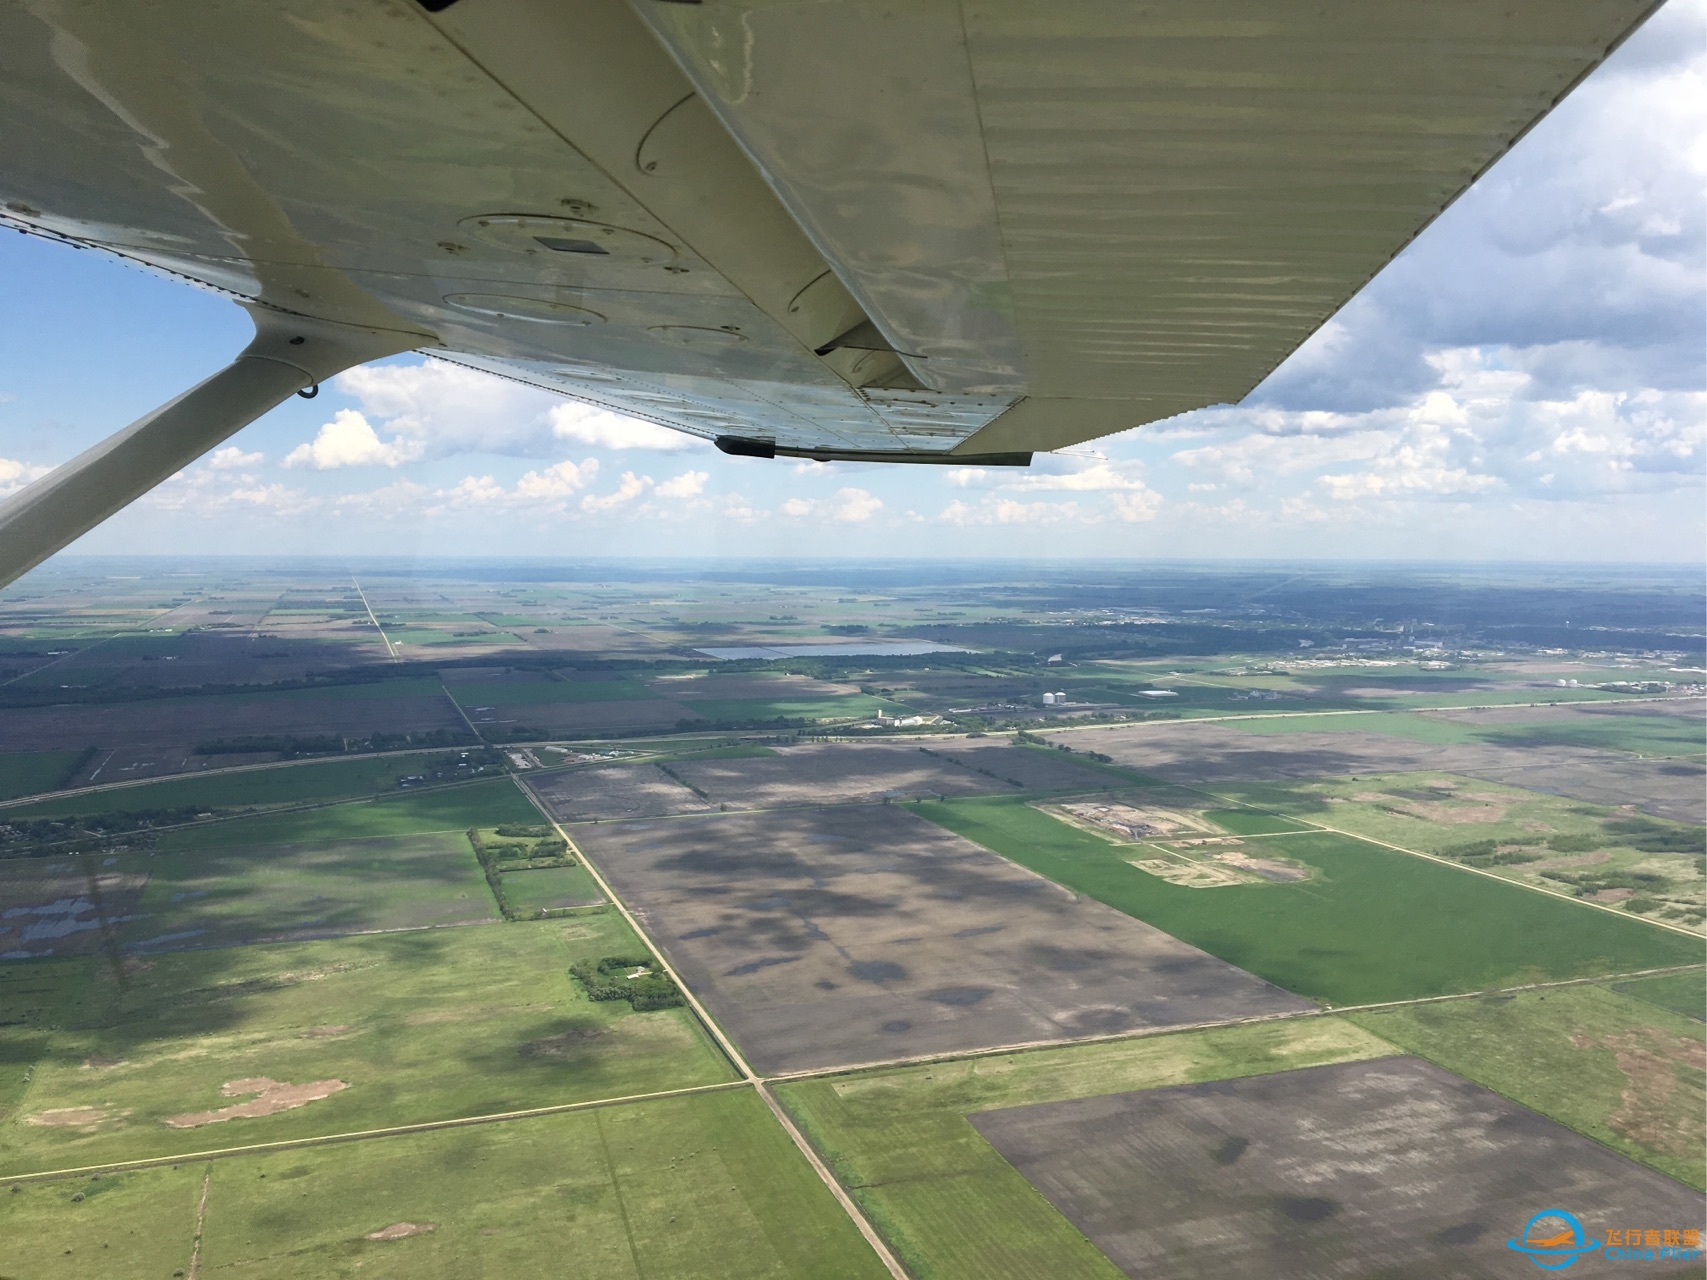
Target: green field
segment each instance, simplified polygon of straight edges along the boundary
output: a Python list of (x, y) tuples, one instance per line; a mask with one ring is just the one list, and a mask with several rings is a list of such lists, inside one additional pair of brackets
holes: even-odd
[(365, 801), (349, 802), (296, 812), (255, 815), (161, 831), (157, 846), (162, 853), (271, 844), (357, 839), (374, 836), (400, 835), (540, 821), (539, 812), (507, 777)]
[(123, 785), (111, 789), (39, 802), (6, 810), (7, 817), (31, 818), (100, 813), (121, 813), (188, 808), (227, 809), (283, 805), (396, 791), (397, 779), (420, 772), (424, 759), (445, 756), (445, 749), (401, 756), (361, 757), (276, 766)]
[(1482, 730), (1482, 740), (1495, 744), (1522, 747), (1544, 745), (1563, 745), (1622, 751), (1644, 755), (1700, 760), (1707, 756), (1702, 721), (1688, 717), (1658, 714), (1602, 714), (1574, 716), (1566, 723), (1506, 726)]
[(1459, 860), (1512, 881), (1585, 897), (1605, 886), (1625, 889), (1607, 900), (1622, 909), (1681, 927), (1700, 928), (1707, 913), (1707, 882), (1698, 829), (1659, 819), (1639, 818), (1609, 808), (1452, 774), (1412, 773), (1281, 783), (1216, 784), (1214, 794), (1339, 830)]
[(1387, 1055), (1391, 1047), (1338, 1019), (1307, 1020), (1083, 1045), (778, 1084), (777, 1094), (916, 1277), (925, 1280), (1119, 1279), (1121, 1273), (980, 1136), (965, 1117), (974, 1112), (1284, 1070)]
[(66, 784), (86, 756), (86, 752), (75, 750), (0, 753), (0, 800), (52, 791)]
[(524, 919), (539, 910), (585, 905), (602, 901), (603, 896), (596, 883), (583, 866), (543, 868), (503, 873), (501, 881), (505, 896), (514, 914)]
[(1581, 977), (1692, 963), (1701, 957), (1698, 940), (1340, 835), (1313, 833), (1276, 837), (1270, 852), (1314, 868), (1314, 878), (1297, 884), (1251, 884), (1202, 889), (1173, 885), (1127, 864), (1139, 851), (1075, 828), (1008, 796), (922, 803), (915, 812), (1075, 891), (1082, 892), (1298, 994), (1340, 1006), (1467, 991), (1551, 978)]
[(1701, 1024), (1599, 984), (1347, 1015), (1350, 1019), (1384, 1039), (1469, 1078), (1690, 1185), (1707, 1188), (1707, 1132), (1702, 1117), (1707, 1105)]
[(1253, 711), (1251, 719), (1229, 722), (1228, 727), (1250, 734), (1279, 735), (1298, 733), (1347, 732), (1373, 733), (1410, 739), (1436, 745), (1458, 745), (1480, 741), (1478, 734), (1470, 727), (1459, 722), (1403, 712), (1379, 712), (1348, 714), (1270, 714)]
[[(1453, 705), (1454, 697), (1429, 695), (1397, 700), (1413, 710), (1353, 714), (1261, 714), (1261, 718), (1234, 722), (1231, 726), (1245, 732), (1271, 734), (1302, 732), (1374, 732), (1440, 745), (1488, 744), (1519, 747), (1554, 745), (1585, 747), (1657, 756), (1700, 759), (1707, 753), (1701, 720), (1678, 716), (1609, 709), (1595, 715), (1576, 713), (1566, 720), (1536, 707), (1533, 723), (1480, 724), (1474, 721), (1427, 716), (1427, 707)], [(1486, 705), (1539, 701), (1535, 691), (1504, 696), (1500, 692), (1477, 693), (1467, 701)], [(1559, 690), (1570, 695), (1557, 702), (1602, 701), (1613, 696), (1589, 690)]]
[(464, 833), (447, 831), (351, 840), (214, 849), (192, 853), (120, 858), (114, 869), (146, 872), (150, 876), (135, 917), (122, 926), (119, 937), (126, 951), (146, 952), (160, 945), (229, 946), (262, 940), (493, 921), (495, 906)]
[(556, 680), (471, 682), (447, 686), (455, 700), (463, 707), (507, 707), (567, 703), (651, 700), (659, 696), (635, 678), (624, 677), (607, 680), (577, 680), (572, 682)]
[[(0, 1238), (13, 1270), (34, 1280), (71, 1280), (96, 1275), (170, 1275), (187, 1266), (204, 1176), (208, 1193), (202, 1272), (294, 1280), (300, 1277), (586, 1276), (606, 1280), (810, 1277), (814, 1280), (883, 1280), (887, 1272), (752, 1090), (741, 1089), (478, 1127), (131, 1173), (78, 1184), (87, 1199), (71, 1203), (72, 1183), (33, 1184), (0, 1200)], [(367, 1236), (399, 1222), (432, 1228), (395, 1241)]]
[[(681, 1088), (729, 1079), (729, 1067), (685, 1009), (632, 1014), (622, 1002), (589, 1002), (566, 972), (576, 960), (645, 950), (615, 912), (561, 920), (370, 935), (324, 941), (170, 953), (117, 965), (107, 956), (14, 963), (0, 968), (0, 1020), (35, 1056), (31, 1064), (14, 1057), (3, 1069), (34, 1068), (0, 1123), (0, 1171), (59, 1168)], [(279, 1114), (177, 1128), (167, 1118), (233, 1105), (222, 1085), (259, 1077), (291, 1084), (336, 1080), (349, 1087)]]
[(1684, 1015), (1698, 1022), (1707, 1021), (1707, 970), (1696, 970), (1691, 972), (1640, 979), (1614, 984), (1613, 990), (1637, 998), (1666, 1010)]

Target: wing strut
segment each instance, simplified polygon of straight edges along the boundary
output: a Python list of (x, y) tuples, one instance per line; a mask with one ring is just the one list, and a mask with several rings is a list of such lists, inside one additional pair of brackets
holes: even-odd
[(434, 343), (430, 335), (335, 324), (257, 308), (249, 308), (257, 330), (254, 340), (224, 369), (38, 480), (0, 505), (0, 588), (8, 584), (288, 398), (360, 363)]

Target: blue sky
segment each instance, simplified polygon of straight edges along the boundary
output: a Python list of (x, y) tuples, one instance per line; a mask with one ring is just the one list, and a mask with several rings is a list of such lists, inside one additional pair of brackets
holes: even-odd
[[(1026, 473), (729, 459), (695, 440), (411, 355), (347, 373), (311, 402), (291, 401), (73, 547), (74, 552), (836, 556), (1259, 557), (1700, 561), (1707, 536), (1703, 182), (1707, 179), (1707, 0), (1674, 0), (1241, 406), (1207, 410), (1041, 459)], [(222, 365), (248, 339), (248, 319), (230, 303), (93, 253), (8, 234), (0, 242), (0, 493), (70, 457)]]

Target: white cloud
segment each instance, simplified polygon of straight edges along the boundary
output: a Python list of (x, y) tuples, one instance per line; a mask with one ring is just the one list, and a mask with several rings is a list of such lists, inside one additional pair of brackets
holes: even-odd
[[(1122, 521), (1141, 522), (1155, 519), (1165, 499), (1145, 482), (1143, 464), (1133, 460), (1113, 461), (1099, 454), (1039, 454), (1030, 470), (969, 468), (953, 470), (946, 477), (953, 487), (987, 489), (984, 499), (976, 506), (955, 500), (938, 515), (939, 520), (952, 525), (1057, 523), (1072, 520), (1088, 524), (1101, 523), (1110, 511)], [(1059, 492), (1108, 495), (1107, 505), (1086, 510), (1075, 502), (1027, 502), (1015, 496), (1042, 492)]]
[(883, 501), (864, 489), (856, 488), (843, 488), (829, 501), (828, 512), (830, 518), (838, 522), (859, 523), (869, 519), (884, 506)]
[(585, 512), (599, 514), (611, 511), (628, 504), (646, 492), (653, 484), (651, 476), (638, 476), (631, 471), (623, 473), (616, 490), (604, 495), (588, 495), (581, 500), (580, 507)]
[(216, 471), (239, 471), (251, 469), (260, 465), (266, 459), (262, 452), (245, 452), (237, 446), (227, 446), (216, 450), (207, 457), (205, 465), (210, 469)]
[(10, 459), (0, 458), (0, 496), (5, 496), (18, 491), (35, 480), (49, 473), (54, 468)]
[(704, 490), (710, 474), (704, 471), (687, 471), (658, 484), (654, 491), (657, 497), (672, 499), (685, 499), (700, 495)]
[(827, 520), (840, 523), (865, 523), (884, 506), (883, 500), (862, 488), (844, 487), (830, 498), (815, 500), (792, 497), (784, 501), (779, 508), (784, 515), (796, 518), (804, 518), (815, 515)]
[(332, 422), (322, 425), (313, 442), (297, 446), (284, 460), (285, 467), (324, 470), (355, 466), (384, 466), (392, 468), (420, 458), (424, 449), (420, 442), (397, 437), (383, 442), (361, 412), (346, 409), (337, 411)]
[(588, 458), (579, 464), (569, 461), (563, 461), (541, 470), (530, 470), (517, 481), (514, 492), (517, 499), (526, 502), (550, 502), (560, 500), (594, 482), (599, 470), (598, 459)]
[(538, 456), (551, 453), (555, 441), (548, 414), (562, 402), (546, 392), (442, 361), (428, 360), (418, 364), (389, 364), (361, 366), (338, 375), (333, 384), (337, 391), (356, 400), (365, 416), (410, 445), (414, 457), (437, 458), (460, 453), (490, 453), (514, 456)]
[(1160, 494), (1147, 489), (1138, 493), (1115, 492), (1110, 495), (1110, 500), (1117, 514), (1122, 520), (1133, 523), (1154, 520), (1161, 509), (1163, 500)]
[(732, 493), (724, 496), (716, 513), (723, 519), (742, 524), (754, 524), (764, 519), (768, 513), (739, 493)]
[(1073, 501), (1059, 503), (1041, 502), (1025, 502), (991, 496), (974, 506), (959, 500), (952, 501), (937, 517), (940, 522), (956, 526), (1053, 524), (1080, 518), (1081, 513), (1078, 503)]
[(1050, 469), (1029, 473), (1017, 473), (1010, 479), (1005, 476), (998, 480), (998, 488), (1016, 492), (1057, 491), (1084, 492), (1147, 492), (1148, 488), (1141, 475), (1143, 468), (1139, 463), (1113, 463), (1099, 459), (1086, 464), (1080, 460), (1044, 455), (1044, 466)]
[(707, 441), (692, 435), (581, 402), (566, 401), (551, 393), (440, 360), (365, 366), (340, 374), (333, 384), (339, 392), (356, 400), (366, 419), (409, 445), (413, 458), (440, 458), (460, 453), (484, 453), (523, 457), (545, 456), (567, 444), (598, 449), (673, 453), (705, 449)]
[(557, 439), (590, 447), (617, 450), (640, 450), (669, 453), (702, 449), (709, 443), (699, 437), (650, 422), (621, 415), (576, 401), (554, 405), (547, 413), (552, 435)]

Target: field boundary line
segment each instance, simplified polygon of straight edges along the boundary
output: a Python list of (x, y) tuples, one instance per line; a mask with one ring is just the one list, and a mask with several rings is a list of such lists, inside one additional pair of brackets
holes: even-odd
[(399, 655), (395, 646), (379, 623), (375, 614), (357, 578), (352, 574), (351, 579), (370, 621), (379, 635), (391, 661), (399, 661)]
[(858, 1204), (822, 1159), (768, 1088), (765, 1078), (759, 1076), (695, 995), (613, 887), (523, 778), (512, 774), (512, 780), (576, 855), (611, 903), (640, 938), (645, 940), (667, 973), (728, 1058), (744, 1078), (742, 1082), (751, 1085), (895, 1280), (911, 1280), (906, 1271)]
[(1143, 1028), (1064, 1039), (1031, 1041), (790, 1072), (765, 1078), (765, 1084), (783, 1084), (913, 1066), (940, 1064), (1087, 1045), (1153, 1038), (1270, 1023), (1337, 1017), (1353, 1013), (1376, 1012), (1418, 1005), (1455, 1002), (1539, 990), (1614, 983), (1695, 971), (1704, 967), (1702, 962), (1605, 975), (1553, 980), (1390, 1001), (1286, 1011), (1208, 1022)]
[[(100, 793), (168, 783), (287, 768), (444, 753), (462, 750), (460, 744), (442, 747), (417, 747), (385, 752), (353, 752), (199, 770), (188, 770), (142, 778), (65, 789), (0, 800), (0, 810)], [(412, 789), (406, 792), (379, 792), (315, 802), (315, 806), (389, 797), (398, 794), (419, 794), (486, 779), (457, 779), (443, 784)], [(235, 816), (250, 816), (254, 813), (280, 812), (280, 809), (257, 809)]]
[(199, 1200), (192, 1244), (192, 1252), (187, 1272), (188, 1280), (196, 1280), (199, 1276), (203, 1241), (210, 1194), (212, 1168), (211, 1163), (204, 1174), (204, 1180)]
[(450, 692), (446, 683), (441, 681), (441, 690), (478, 742), (490, 745), (474, 724), (462, 706)]
[(0, 1174), (0, 1182), (36, 1182), (83, 1175), (123, 1172), (209, 1160), (385, 1138), (537, 1118), (601, 1108), (748, 1088), (754, 1081), (743, 1079), (675, 1089), (510, 1111), (290, 1139), (62, 1169)]

